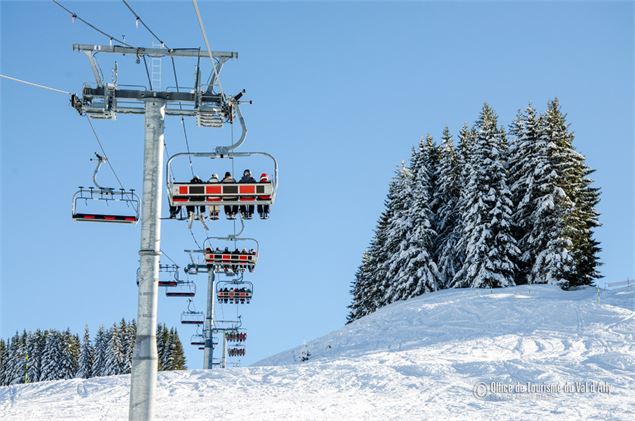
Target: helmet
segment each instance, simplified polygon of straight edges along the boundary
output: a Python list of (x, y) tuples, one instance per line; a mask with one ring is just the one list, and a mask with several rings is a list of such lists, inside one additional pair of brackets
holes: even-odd
[(230, 172), (226, 172), (225, 175), (225, 177), (231, 177), (231, 173)]
[(211, 179), (216, 179), (217, 181), (219, 177), (217, 173), (213, 173), (211, 177)]
[(266, 173), (262, 173), (260, 176), (260, 179), (263, 180), (268, 181), (268, 175)]
[(251, 175), (251, 173), (249, 169), (245, 169), (243, 175)]

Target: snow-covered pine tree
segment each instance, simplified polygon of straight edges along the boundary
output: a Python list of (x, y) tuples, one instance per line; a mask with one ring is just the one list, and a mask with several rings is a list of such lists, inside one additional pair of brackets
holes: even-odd
[(177, 329), (173, 328), (170, 332), (171, 336), (173, 358), (172, 356), (172, 365), (171, 370), (183, 370), (187, 369), (186, 363), (186, 359), (182, 343), (180, 340)]
[(121, 365), (119, 369), (120, 374), (129, 374), (131, 371), (131, 361), (128, 357), (131, 353), (130, 348), (131, 344), (131, 340), (129, 332), (129, 325), (123, 317), (120, 322), (118, 331), (119, 335), (119, 339), (121, 344), (122, 350), (122, 356)]
[(353, 289), (359, 292), (353, 296), (353, 301), (350, 306), (349, 321), (350, 322), (373, 312), (385, 304), (384, 300), (385, 294), (383, 286), (386, 275), (385, 263), (388, 259), (390, 254), (386, 247), (388, 223), (393, 213), (393, 203), (398, 192), (399, 172), (390, 180), (387, 196), (384, 202), (384, 209), (379, 218), (372, 240), (359, 269), (359, 276)]
[(158, 368), (159, 372), (160, 371), (166, 370), (166, 365), (167, 355), (166, 348), (168, 344), (169, 340), (169, 332), (167, 328), (164, 324), (157, 324), (157, 331), (156, 335), (157, 341)]
[(599, 276), (598, 268), (600, 264), (598, 254), (600, 250), (599, 244), (594, 238), (594, 229), (600, 225), (598, 219), (599, 215), (595, 208), (599, 200), (599, 189), (592, 187), (592, 180), (588, 177), (592, 172), (586, 164), (584, 156), (577, 152), (573, 145), (574, 135), (569, 130), (565, 117), (560, 110), (559, 102), (557, 98), (548, 103), (547, 111), (544, 115), (544, 125), (545, 135), (550, 143), (557, 145), (552, 154), (562, 190), (566, 196), (573, 204), (573, 211), (565, 216), (563, 222), (563, 231), (566, 237), (571, 239), (571, 253), (574, 262), (572, 270), (563, 276), (562, 287), (566, 289), (574, 286), (592, 284)]
[(42, 358), (42, 364), (41, 381), (46, 381), (62, 379), (63, 378), (63, 371), (60, 367), (60, 363), (62, 360), (64, 352), (65, 352), (62, 334), (55, 330), (51, 330), (46, 337), (45, 346)]
[(41, 381), (42, 365), (42, 359), (46, 342), (46, 336), (48, 335), (48, 331), (43, 331), (38, 328), (32, 336), (32, 338), (28, 345), (29, 361), (29, 382)]
[(0, 339), (0, 386), (6, 385), (6, 379), (5, 381), (6, 376), (8, 359), (8, 351), (6, 342), (2, 339)]
[[(464, 273), (460, 271), (466, 258), (467, 250), (467, 242), (461, 241), (463, 237), (465, 229), (466, 217), (469, 206), (468, 186), (472, 171), (476, 134), (473, 128), (471, 130), (465, 122), (459, 133), (459, 139), (458, 152), (456, 156), (458, 168), (458, 174), (459, 196), (456, 207), (456, 222), (446, 241), (446, 245), (440, 251), (440, 256), (438, 261), (441, 266), (441, 271), (447, 275), (444, 287), (449, 288), (464, 284)], [(453, 272), (453, 278), (449, 278), (450, 271)]]
[(464, 216), (463, 235), (459, 243), (463, 243), (466, 251), (466, 259), (457, 275), (460, 280), (455, 287), (502, 287), (514, 285), (514, 260), (519, 252), (515, 240), (511, 234), (511, 224), (512, 208), (511, 193), (507, 185), (507, 175), (502, 157), (506, 155), (504, 132), (497, 127), (497, 117), (489, 104), (484, 104), (479, 118), (475, 125), (476, 135), (469, 181), (467, 187), (467, 212)]
[(435, 166), (438, 161), (436, 148), (431, 137), (427, 136), (424, 142), (420, 142), (418, 151), (413, 154), (410, 168), (411, 172), (410, 185), (405, 188), (410, 190), (404, 217), (407, 225), (407, 230), (399, 246), (398, 258), (394, 263), (398, 269), (393, 279), (389, 273), (392, 290), (387, 290), (389, 302), (408, 299), (425, 293), (439, 289), (437, 268), (433, 258), (433, 249), (436, 233), (433, 228), (433, 188), (432, 183)]
[(601, 251), (600, 242), (595, 239), (594, 234), (595, 229), (601, 225), (599, 221), (599, 213), (596, 208), (600, 200), (600, 189), (592, 186), (593, 180), (589, 177), (595, 170), (587, 168), (585, 163), (585, 174), (579, 194), (576, 209), (580, 219), (584, 222), (576, 239), (577, 246), (574, 256), (577, 266), (577, 283), (570, 283), (564, 287), (569, 287), (579, 285), (593, 285), (594, 281), (602, 277), (599, 271), (600, 262), (599, 255)]
[(104, 367), (104, 371), (102, 375), (107, 376), (121, 374), (121, 368), (123, 364), (123, 359), (124, 357), (122, 345), (120, 340), (119, 329), (116, 323), (108, 330), (108, 337), (106, 357), (106, 361)]
[[(392, 214), (387, 225), (385, 248), (389, 255), (384, 264), (386, 274), (382, 284), (383, 296), (380, 307), (399, 300), (402, 290), (401, 285), (403, 281), (398, 275), (411, 256), (406, 253), (407, 239), (414, 227), (409, 209), (412, 205), (413, 185), (413, 175), (411, 169), (402, 162), (396, 173), (397, 191), (392, 204)], [(414, 161), (418, 151), (413, 151), (412, 161)]]
[(170, 370), (173, 362), (172, 357), (172, 336), (170, 335), (170, 331), (164, 323), (161, 328), (161, 340), (162, 346), (160, 351), (158, 355), (160, 363), (159, 364), (160, 370)]
[(17, 332), (10, 340), (8, 344), (8, 360), (5, 375), (6, 384), (9, 385), (24, 383), (24, 379), (26, 367), (26, 331), (21, 335)]
[(66, 331), (60, 334), (61, 338), (62, 353), (59, 362), (58, 360), (59, 379), (69, 379), (74, 378), (77, 371), (80, 345), (78, 337), (70, 332), (68, 328)]
[(133, 319), (128, 325), (127, 332), (128, 340), (129, 344), (128, 351), (126, 358), (126, 366), (131, 367), (132, 365), (132, 360), (136, 339), (136, 321)]
[(439, 164), (436, 171), (436, 177), (437, 183), (434, 192), (435, 202), (439, 204), (435, 219), (436, 223), (437, 239), (435, 246), (435, 259), (438, 267), (440, 288), (444, 288), (449, 285), (455, 274), (460, 269), (461, 263), (455, 256), (455, 250), (458, 239), (457, 232), (457, 227), (459, 220), (458, 204), (460, 196), (460, 175), (458, 162), (452, 137), (448, 128), (446, 126), (443, 132)]
[(93, 376), (92, 368), (94, 351), (91, 342), (90, 338), (89, 329), (86, 324), (84, 331), (80, 352), (78, 363), (78, 370), (75, 377), (82, 378), (89, 378)]
[(347, 317), (347, 324), (367, 314), (366, 312), (370, 305), (367, 299), (369, 295), (368, 292), (369, 287), (368, 283), (370, 279), (368, 275), (369, 269), (368, 262), (369, 258), (369, 254), (368, 250), (364, 250), (362, 257), (362, 261), (354, 276), (354, 280), (351, 284), (350, 295), (351, 293), (352, 299), (351, 304), (347, 307), (349, 310)]
[(94, 347), (94, 355), (93, 360), (92, 373), (93, 377), (104, 376), (106, 372), (106, 367), (108, 356), (108, 352), (109, 334), (103, 326), (100, 326), (97, 331), (95, 336)]

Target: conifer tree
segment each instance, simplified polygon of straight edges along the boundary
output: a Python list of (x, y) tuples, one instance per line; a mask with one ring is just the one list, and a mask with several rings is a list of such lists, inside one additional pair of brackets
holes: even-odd
[(172, 340), (171, 338), (172, 346), (172, 351), (173, 355), (172, 360), (172, 370), (183, 370), (187, 369), (186, 363), (186, 359), (182, 343), (180, 340), (177, 329), (173, 328), (171, 330)]
[(3, 339), (0, 339), (0, 386), (6, 385), (6, 375), (8, 360), (8, 351), (6, 343)]
[[(464, 284), (464, 273), (460, 270), (464, 264), (467, 253), (467, 242), (462, 240), (464, 235), (466, 222), (466, 217), (470, 203), (470, 199), (468, 189), (474, 163), (474, 154), (476, 135), (475, 131), (464, 124), (459, 133), (459, 143), (457, 156), (459, 187), (460, 187), (459, 196), (456, 207), (456, 222), (453, 229), (446, 240), (446, 244), (440, 251), (441, 255), (438, 260), (441, 266), (441, 270), (447, 277), (444, 283), (444, 287), (453, 287)], [(453, 274), (452, 279), (448, 277)]]
[(404, 218), (407, 222), (406, 233), (399, 245), (399, 250), (394, 254), (399, 257), (395, 262), (399, 269), (395, 276), (392, 288), (387, 291), (389, 302), (408, 299), (425, 293), (439, 289), (437, 268), (433, 256), (436, 233), (433, 228), (433, 188), (432, 183), (435, 166), (438, 161), (436, 148), (431, 137), (427, 136), (425, 142), (421, 142), (418, 151), (412, 156), (410, 185), (406, 187), (410, 192)]
[(559, 184), (565, 196), (573, 203), (572, 210), (563, 217), (563, 237), (571, 241), (570, 251), (573, 261), (571, 268), (563, 273), (561, 284), (564, 289), (575, 286), (592, 284), (599, 276), (598, 268), (600, 264), (598, 254), (600, 250), (599, 244), (594, 238), (594, 229), (599, 226), (598, 214), (595, 208), (599, 200), (599, 189), (592, 187), (592, 182), (589, 176), (592, 172), (586, 164), (584, 156), (577, 152), (573, 145), (574, 135), (569, 130), (565, 117), (560, 110), (559, 102), (557, 98), (548, 103), (547, 111), (544, 116), (544, 134), (548, 142), (556, 146), (551, 155), (554, 161), (555, 170), (559, 178)]
[(368, 292), (369, 287), (368, 282), (370, 278), (368, 275), (369, 269), (368, 263), (369, 257), (368, 250), (364, 250), (362, 257), (362, 262), (358, 268), (354, 276), (354, 281), (352, 282), (350, 291), (352, 298), (351, 304), (348, 306), (349, 312), (347, 316), (347, 324), (367, 314), (367, 310), (370, 306), (370, 305), (367, 299), (369, 295)]
[(63, 357), (64, 350), (63, 336), (57, 331), (51, 330), (46, 337), (44, 352), (42, 358), (42, 367), (41, 380), (44, 381), (56, 380), (64, 378), (63, 375), (63, 370), (59, 367)]
[(130, 349), (131, 341), (128, 322), (127, 323), (123, 317), (120, 322), (118, 331), (119, 335), (119, 340), (121, 344), (122, 353), (122, 357), (121, 364), (119, 370), (119, 374), (127, 374), (131, 372), (131, 361), (128, 357), (131, 353)]
[(113, 324), (112, 328), (108, 331), (108, 337), (106, 358), (103, 375), (105, 376), (121, 374), (121, 367), (122, 369), (124, 355), (122, 345), (120, 341), (119, 329), (117, 324)]
[(103, 326), (100, 326), (96, 334), (94, 344), (94, 355), (93, 360), (92, 373), (93, 377), (104, 376), (107, 371), (106, 367), (108, 356), (108, 347), (109, 337), (108, 333)]
[(460, 267), (462, 263), (455, 258), (455, 250), (458, 239), (457, 232), (457, 226), (459, 222), (459, 216), (458, 204), (460, 196), (460, 179), (459, 168), (452, 137), (447, 127), (445, 126), (442, 137), (442, 144), (440, 148), (440, 160), (436, 172), (437, 186), (434, 192), (435, 202), (439, 204), (436, 217), (437, 240), (435, 246), (435, 259), (437, 263), (439, 275), (439, 283), (442, 288), (449, 284)]
[(93, 367), (92, 369), (94, 351), (91, 342), (90, 338), (89, 329), (86, 324), (84, 331), (83, 340), (81, 345), (79, 358), (78, 363), (78, 370), (75, 377), (82, 378), (89, 378), (93, 376)]
[[(411, 169), (402, 162), (401, 167), (397, 170), (396, 179), (396, 184), (397, 190), (392, 203), (392, 214), (388, 222), (385, 247), (389, 255), (384, 264), (386, 276), (383, 280), (381, 288), (384, 292), (384, 296), (380, 302), (380, 307), (384, 305), (389, 304), (400, 299), (402, 279), (400, 279), (400, 272), (411, 256), (406, 253), (407, 244), (406, 240), (413, 228), (413, 222), (409, 210), (411, 207), (413, 199), (412, 195), (413, 177)], [(413, 152), (414, 156), (418, 152)]]
[(497, 117), (489, 105), (485, 103), (475, 127), (476, 135), (473, 156), (474, 162), (470, 169), (470, 177), (467, 187), (467, 212), (464, 217), (463, 235), (459, 243), (465, 243), (466, 258), (461, 269), (457, 275), (461, 281), (456, 287), (502, 287), (514, 285), (514, 260), (519, 252), (515, 240), (511, 234), (511, 219), (512, 209), (511, 194), (507, 185), (507, 175), (502, 157), (506, 154), (503, 131), (497, 127)]

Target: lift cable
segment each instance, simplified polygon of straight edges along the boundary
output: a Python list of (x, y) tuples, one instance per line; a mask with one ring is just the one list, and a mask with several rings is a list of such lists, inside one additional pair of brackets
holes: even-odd
[(193, 3), (197, 17), (198, 21), (204, 40), (208, 53), (210, 59), (212, 64), (212, 69), (215, 76), (215, 80), (218, 82), (220, 94), (224, 96), (222, 85), (218, 74), (216, 68), (216, 64), (213, 58), (212, 52), (207, 36), (204, 24), (199, 9), (197, 0), (193, 0)]
[(189, 230), (190, 234), (191, 234), (192, 238), (199, 249), (203, 249), (203, 248), (197, 240), (190, 226)]
[(62, 93), (69, 95), (73, 94), (70, 92), (55, 88), (44, 85), (31, 82), (20, 79), (3, 74), (0, 73), (0, 77), (10, 80), (11, 80), (31, 86), (37, 87), (55, 92)]
[[(127, 0), (122, 0), (125, 5), (134, 16), (135, 17), (135, 21), (141, 24), (161, 45), (167, 49), (169, 48), (165, 42), (155, 33), (135, 11), (132, 7)], [(180, 92), (180, 89), (174, 57), (170, 56), (177, 92)], [(188, 154), (191, 152), (190, 150), (188, 138), (185, 124), (183, 115), (181, 117), (181, 123), (183, 130), (185, 142)], [(189, 162), (191, 173), (194, 178), (194, 172), (192, 160), (190, 155), (188, 155)], [(182, 111), (182, 104), (179, 100), (179, 107)], [(166, 148), (166, 154), (167, 152), (167, 145), (165, 145), (165, 139), (164, 144)]]
[(177, 264), (175, 260), (174, 260), (161, 249), (160, 252), (169, 260), (178, 267), (180, 266)]
[[(111, 44), (113, 40), (127, 47), (136, 48), (130, 44), (111, 35), (95, 26), (64, 6), (57, 0), (52, 0), (54, 3), (70, 14), (73, 21), (77, 19), (101, 34), (109, 38)], [(143, 55), (143, 60), (149, 85), (152, 91), (152, 84), (149, 72), (147, 61), (145, 55)]]

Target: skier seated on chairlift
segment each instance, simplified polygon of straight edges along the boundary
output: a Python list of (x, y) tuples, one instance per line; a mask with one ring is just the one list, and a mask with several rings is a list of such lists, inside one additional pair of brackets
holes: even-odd
[[(225, 205), (224, 208), (225, 213), (228, 219), (235, 219), (238, 212), (238, 206), (232, 205)], [(230, 172), (226, 172), (224, 178), (220, 181), (223, 183), (236, 183), (236, 180), (232, 176)], [(239, 197), (226, 197), (227, 200), (237, 200)]]
[[(260, 204), (257, 206), (257, 210), (261, 219), (268, 219), (269, 215), (269, 205), (262, 205)], [(267, 174), (266, 173), (262, 173), (260, 177), (260, 183), (269, 183), (269, 179)], [(258, 196), (258, 199), (263, 200), (270, 200), (272, 196)]]
[[(240, 210), (241, 214), (244, 219), (251, 219), (253, 215), (254, 211), (254, 205), (241, 205)], [(238, 183), (256, 183), (256, 180), (253, 178), (249, 169), (245, 169), (243, 176)]]
[[(208, 206), (209, 218), (211, 220), (217, 220), (219, 219), (219, 215), (220, 207), (217, 205), (210, 205)], [(214, 173), (212, 175), (207, 182), (208, 183), (218, 183), (220, 182), (218, 174)], [(220, 196), (218, 199), (219, 199), (220, 202)]]
[[(230, 268), (231, 267), (227, 264), (223, 264), (222, 267), (225, 272), (228, 272)], [(225, 247), (225, 248), (222, 253), (225, 254), (230, 254), (228, 247)]]
[[(206, 231), (208, 228), (204, 221), (205, 209), (205, 205), (201, 206), (188, 205), (186, 208), (188, 215), (188, 228), (192, 228), (193, 221), (198, 210), (198, 218), (201, 222)], [(203, 202), (205, 200), (204, 196), (190, 196), (189, 201), (199, 201)], [(190, 180), (190, 184), (203, 184), (202, 180), (196, 176), (195, 176)]]

